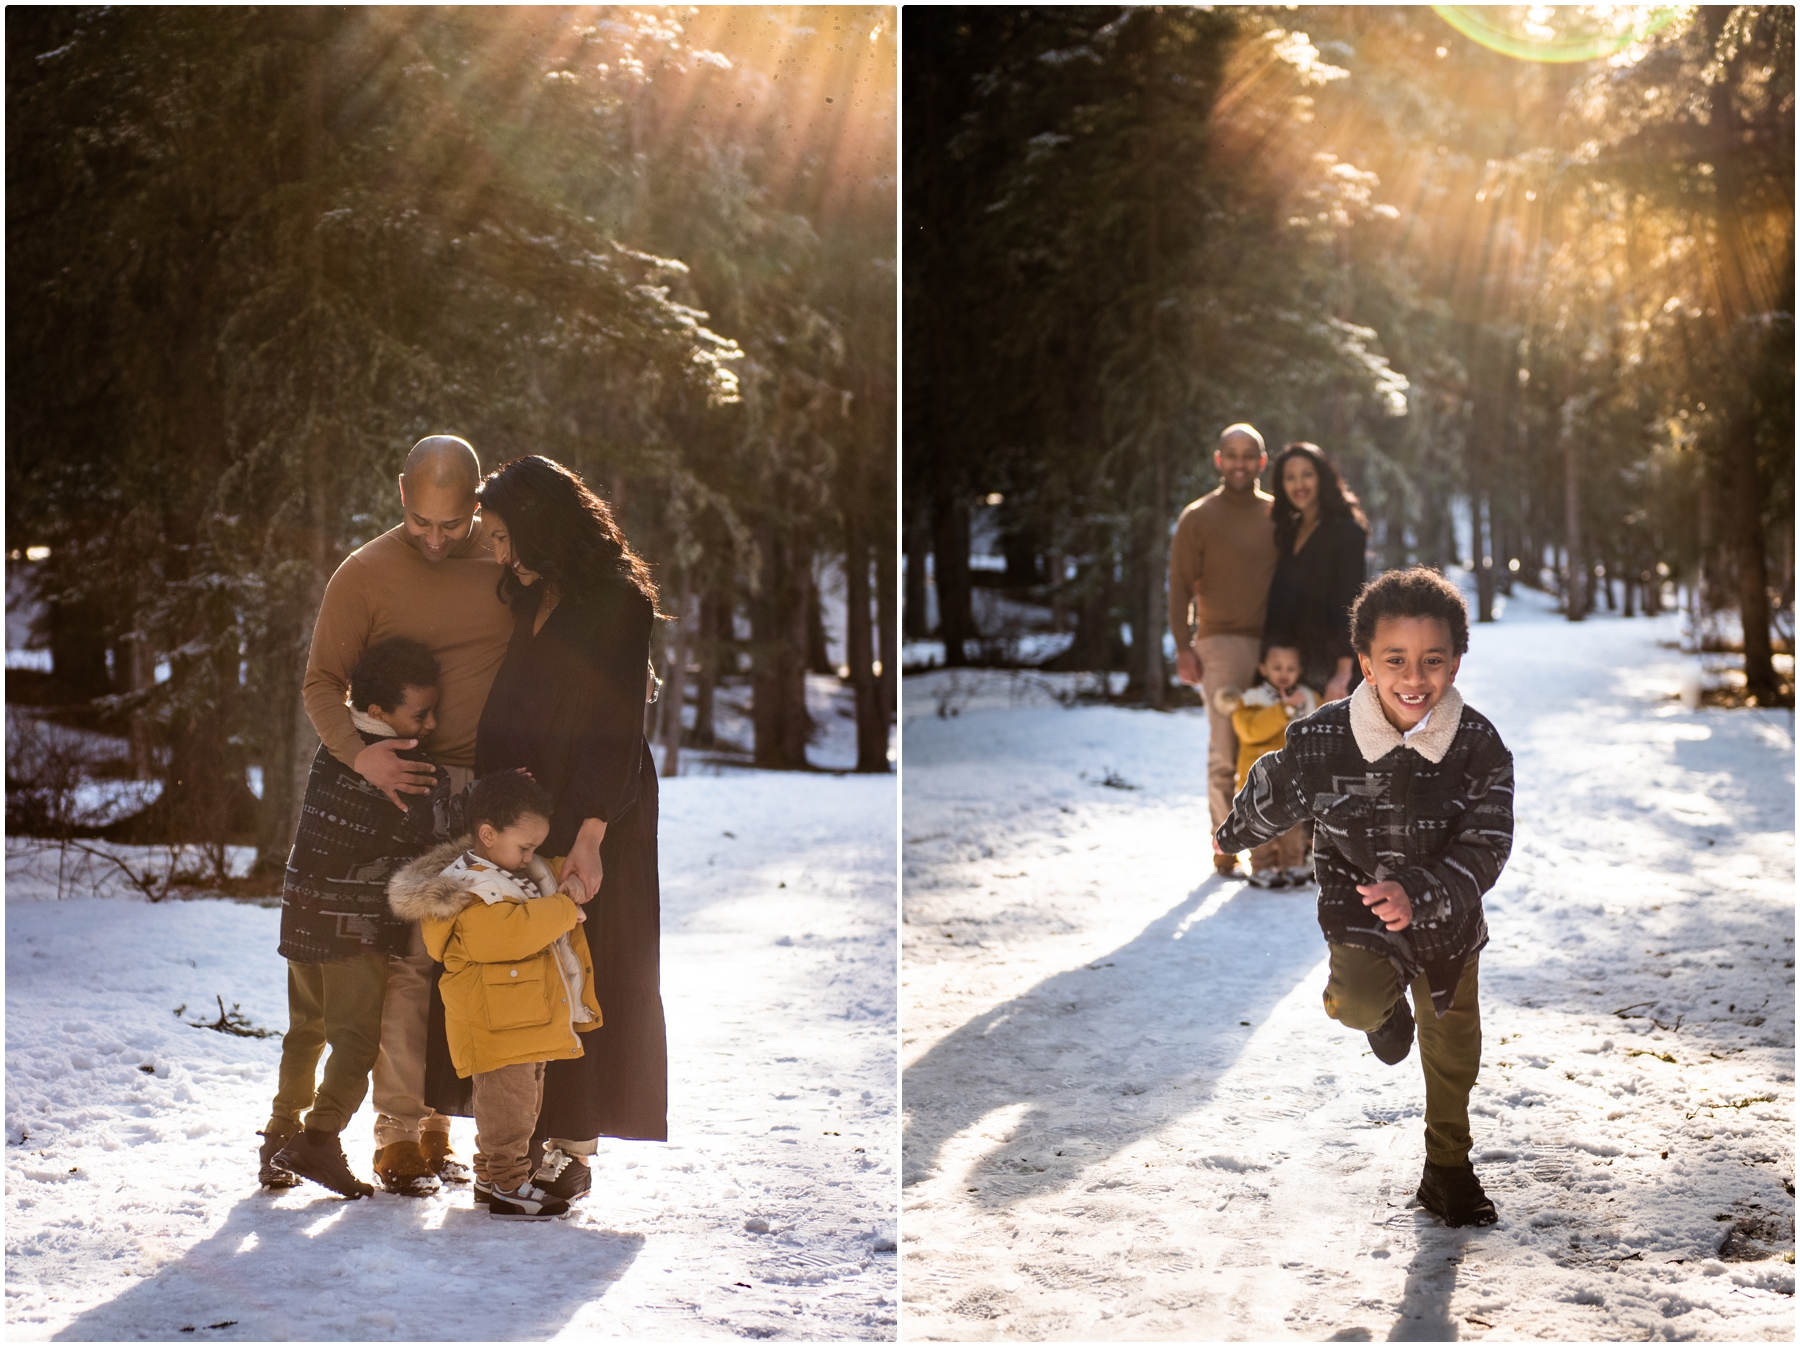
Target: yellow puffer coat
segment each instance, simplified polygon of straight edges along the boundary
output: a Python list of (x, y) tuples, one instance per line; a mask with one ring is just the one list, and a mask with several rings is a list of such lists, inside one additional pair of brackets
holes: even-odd
[[(471, 843), (467, 837), (436, 848), (403, 867), (389, 882), (389, 903), (396, 916), (419, 923), (427, 952), (446, 966), (439, 985), (445, 1007), (448, 1044), (458, 1075), (465, 1077), (509, 1065), (581, 1057), (584, 1050), (578, 1034), (601, 1026), (588, 941), (580, 935), (570, 941), (582, 969), (580, 1000), (592, 1014), (592, 1021), (576, 1025), (570, 1002), (571, 990), (551, 947), (559, 936), (578, 928), (577, 904), (563, 892), (524, 901), (506, 900), (489, 904), (458, 880), (442, 873)], [(556, 878), (540, 859), (532, 860), (532, 878), (546, 889)]]
[(1298, 689), (1306, 698), (1301, 707), (1285, 706), (1278, 700), (1279, 696), (1269, 684), (1260, 684), (1246, 692), (1240, 693), (1231, 689), (1222, 690), (1213, 700), (1216, 707), (1229, 712), (1239, 746), (1237, 761), (1235, 790), (1241, 791), (1255, 762), (1264, 754), (1281, 749), (1284, 745), (1288, 725), (1294, 720), (1311, 713), (1318, 708), (1318, 697), (1302, 685)]

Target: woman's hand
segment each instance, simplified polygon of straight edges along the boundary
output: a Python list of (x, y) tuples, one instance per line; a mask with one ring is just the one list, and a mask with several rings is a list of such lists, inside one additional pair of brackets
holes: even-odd
[(579, 904), (585, 904), (599, 893), (603, 876), (600, 849), (607, 827), (606, 823), (598, 819), (585, 819), (562, 867), (559, 886)]
[(1388, 931), (1401, 931), (1411, 924), (1412, 908), (1409, 895), (1398, 882), (1390, 880), (1374, 884), (1356, 886), (1364, 905), (1370, 907), (1374, 915), (1382, 921)]

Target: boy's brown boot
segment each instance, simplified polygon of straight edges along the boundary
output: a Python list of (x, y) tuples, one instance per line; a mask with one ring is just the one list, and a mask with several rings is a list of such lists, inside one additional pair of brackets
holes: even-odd
[(1421, 1206), (1439, 1217), (1447, 1226), (1454, 1227), (1494, 1225), (1497, 1221), (1496, 1208), (1483, 1189), (1470, 1163), (1465, 1160), (1460, 1166), (1441, 1166), (1427, 1161), (1416, 1196)]
[(336, 1132), (305, 1130), (297, 1133), (274, 1158), (273, 1164), (352, 1199), (368, 1196), (374, 1191), (369, 1185), (356, 1178), (349, 1168)]
[(439, 1191), (439, 1181), (428, 1162), (419, 1142), (404, 1139), (378, 1148), (374, 1154), (373, 1169), (383, 1188), (390, 1193), (408, 1196), (426, 1196)]
[(275, 1189), (295, 1187), (301, 1182), (300, 1177), (288, 1169), (276, 1163), (276, 1157), (300, 1130), (298, 1124), (284, 1119), (271, 1119), (264, 1130), (257, 1135), (264, 1137), (259, 1153), (259, 1183), (266, 1188)]
[(471, 1175), (469, 1168), (452, 1151), (448, 1131), (430, 1130), (422, 1133), (420, 1146), (426, 1163), (437, 1178), (444, 1182), (457, 1184), (469, 1182)]

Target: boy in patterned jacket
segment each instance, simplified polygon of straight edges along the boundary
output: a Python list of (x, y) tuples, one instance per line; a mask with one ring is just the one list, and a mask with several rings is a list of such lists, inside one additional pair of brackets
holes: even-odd
[[(435, 765), (434, 788), (405, 811), (321, 746), (311, 767), (284, 882), (279, 952), (288, 962), (289, 1029), (284, 1037), (278, 1087), (260, 1153), (260, 1182), (268, 1188), (292, 1187), (305, 1177), (353, 1199), (373, 1191), (348, 1168), (337, 1134), (361, 1105), (378, 1052), (389, 955), (405, 948), (408, 929), (388, 908), (386, 888), (393, 871), (443, 837), (460, 831), (462, 797), (450, 795), (448, 774)], [(431, 651), (417, 641), (397, 637), (368, 647), (350, 675), (352, 721), (367, 744), (394, 737), (422, 739), (434, 729), (441, 670)], [(420, 1157), (410, 1188), (393, 1190), (422, 1195), (439, 1185)], [(416, 746), (397, 756), (430, 763)], [(326, 1056), (322, 1081), (315, 1078), (321, 1055)]]
[(1259, 758), (1214, 839), (1215, 850), (1230, 853), (1270, 841), (1305, 819), (1313, 820), (1320, 923), (1331, 951), (1324, 1011), (1344, 1025), (1365, 1032), (1375, 1056), (1391, 1066), (1409, 1054), (1416, 1026), (1404, 992), (1411, 987), (1426, 1088), (1426, 1162), (1417, 1198), (1449, 1226), (1491, 1225), (1498, 1216), (1469, 1163), (1468, 1099), (1479, 1069), (1478, 954), (1488, 941), (1481, 897), (1497, 880), (1512, 847), (1512, 759), (1492, 723), (1464, 703), (1452, 684), (1469, 641), (1466, 605), (1453, 585), (1432, 570), (1413, 568), (1387, 573), (1365, 587), (1351, 611), (1351, 635), (1366, 681), (1349, 697), (1290, 727), (1284, 748)]

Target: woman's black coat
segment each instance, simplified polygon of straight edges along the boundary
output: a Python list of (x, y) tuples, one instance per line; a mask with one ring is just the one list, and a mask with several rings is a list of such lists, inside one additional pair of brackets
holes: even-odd
[(1271, 585), (1264, 631), (1268, 636), (1283, 635), (1299, 642), (1306, 683), (1321, 694), (1340, 657), (1352, 659), (1352, 687), (1361, 680), (1349, 634), (1349, 609), (1365, 581), (1366, 531), (1348, 514), (1323, 518), (1297, 553), (1289, 546), (1281, 551)]
[(667, 1047), (659, 975), (660, 922), (657, 847), (658, 788), (655, 761), (644, 738), (645, 673), (654, 614), (651, 602), (633, 587), (607, 578), (576, 594), (565, 594), (535, 636), (530, 612), (521, 616), (484, 708), (477, 735), (476, 774), (525, 767), (556, 801), (552, 826), (540, 854), (566, 857), (583, 819), (596, 817), (609, 825), (600, 849), (604, 879), (582, 926), (590, 945), (604, 1024), (583, 1036), (583, 1057), (549, 1063), (536, 1136), (581, 1141), (599, 1136), (667, 1140)]

